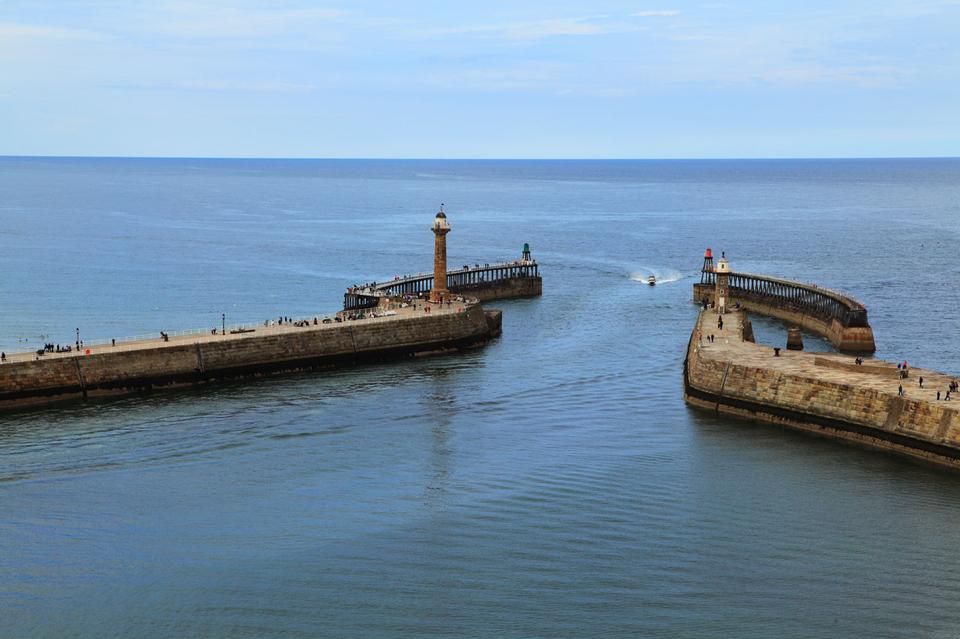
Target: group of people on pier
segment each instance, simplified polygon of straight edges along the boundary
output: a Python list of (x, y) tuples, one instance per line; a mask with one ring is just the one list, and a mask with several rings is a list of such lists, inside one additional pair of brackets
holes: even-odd
[[(75, 349), (69, 345), (63, 346), (52, 343), (45, 343), (42, 348), (36, 350), (37, 359), (47, 353), (66, 353), (71, 352)], [(0, 361), (5, 361), (5, 352), (0, 359)], [(78, 343), (77, 348), (79, 349), (82, 343)]]
[[(951, 381), (945, 394), (943, 398), (946, 401), (951, 401), (951, 393), (956, 393), (960, 388), (960, 384), (956, 381)], [(941, 392), (937, 390), (937, 400), (939, 401), (941, 398)]]

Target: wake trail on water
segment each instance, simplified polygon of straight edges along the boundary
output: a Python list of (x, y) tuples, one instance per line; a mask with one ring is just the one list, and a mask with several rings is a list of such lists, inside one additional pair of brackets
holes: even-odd
[(689, 276), (675, 269), (667, 268), (656, 268), (640, 267), (639, 270), (634, 271), (629, 274), (630, 280), (646, 284), (650, 275), (654, 276), (657, 284), (665, 284), (679, 281)]

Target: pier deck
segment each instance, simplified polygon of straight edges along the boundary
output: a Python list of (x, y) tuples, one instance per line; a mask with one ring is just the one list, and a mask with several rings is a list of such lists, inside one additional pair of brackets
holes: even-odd
[[(758, 367), (785, 374), (814, 377), (821, 380), (851, 387), (857, 387), (897, 397), (899, 385), (903, 386), (904, 396), (910, 399), (936, 401), (937, 390), (941, 391), (941, 403), (950, 383), (958, 378), (944, 373), (910, 366), (908, 378), (900, 379), (897, 364), (877, 359), (865, 359), (863, 365), (856, 365), (854, 356), (826, 352), (818, 353), (781, 349), (779, 357), (775, 357), (773, 347), (755, 344), (742, 338), (744, 316), (739, 313), (724, 314), (724, 330), (717, 329), (718, 314), (712, 309), (700, 313), (696, 329), (704, 338), (698, 345), (704, 357), (736, 362), (741, 365)], [(924, 389), (919, 388), (919, 377), (924, 379)], [(713, 334), (715, 342), (707, 342), (707, 336)], [(955, 404), (960, 411), (960, 400)]]
[(120, 341), (114, 346), (108, 343), (66, 353), (13, 353), (0, 368), (0, 410), (10, 410), (71, 400), (135, 393), (309, 369), (330, 368), (460, 351), (481, 346), (501, 333), (501, 312), (485, 309), (477, 303), (460, 302), (447, 305), (428, 304), (384, 306), (376, 310), (379, 316), (336, 322), (303, 325), (287, 324), (256, 327), (249, 332), (220, 334), (200, 332), (154, 339)]
[[(48, 352), (38, 358), (42, 360), (83, 357), (101, 354), (164, 348), (169, 348), (180, 345), (219, 343), (270, 336), (277, 336), (329, 330), (346, 325), (364, 325), (395, 321), (425, 315), (424, 302), (415, 306), (392, 309), (393, 315), (338, 322), (323, 323), (321, 319), (332, 317), (328, 314), (317, 315), (318, 324), (313, 324), (314, 315), (307, 318), (295, 318), (310, 322), (309, 326), (298, 327), (290, 323), (278, 324), (271, 322), (270, 326), (243, 326), (254, 330), (248, 332), (230, 333), (235, 327), (227, 327), (227, 335), (221, 334), (219, 328), (215, 335), (210, 332), (205, 333), (201, 331), (178, 335), (171, 335), (167, 341), (159, 337), (147, 339), (117, 341), (115, 346), (108, 343), (96, 343), (78, 351), (62, 352)], [(7, 353), (7, 364), (38, 360), (36, 351)], [(451, 306), (430, 305), (432, 316), (461, 312), (465, 304), (459, 303)]]

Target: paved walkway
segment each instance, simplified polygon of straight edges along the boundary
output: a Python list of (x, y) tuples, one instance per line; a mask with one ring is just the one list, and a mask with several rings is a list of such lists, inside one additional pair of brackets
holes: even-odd
[[(865, 388), (896, 396), (901, 383), (907, 399), (936, 401), (936, 392), (940, 390), (942, 402), (951, 381), (960, 381), (959, 378), (935, 371), (910, 366), (908, 379), (899, 379), (896, 363), (865, 357), (863, 365), (855, 365), (856, 356), (832, 353), (780, 350), (780, 356), (775, 358), (772, 346), (746, 342), (741, 339), (741, 316), (737, 312), (723, 315), (724, 329), (718, 329), (718, 314), (711, 309), (701, 313), (694, 338), (705, 357), (715, 356), (739, 364), (822, 379), (826, 381)], [(920, 390), (918, 381), (922, 375), (925, 386)], [(953, 401), (960, 403), (960, 393), (954, 393), (955, 397)], [(714, 335), (714, 343), (707, 341), (710, 335)], [(787, 341), (785, 330), (782, 345)]]
[[(228, 326), (226, 335), (203, 331), (181, 335), (170, 335), (168, 342), (159, 337), (141, 340), (117, 341), (115, 346), (108, 343), (86, 346), (83, 350), (60, 353), (46, 353), (38, 359), (47, 359), (78, 357), (103, 353), (171, 347), (179, 345), (236, 340), (280, 334), (331, 329), (354, 323), (387, 322), (423, 315), (427, 312), (424, 306), (429, 306), (431, 315), (456, 313), (466, 305), (461, 301), (448, 306), (442, 306), (418, 301), (417, 306), (396, 307), (390, 310), (396, 314), (378, 317), (370, 317), (360, 320), (346, 320), (340, 324), (334, 321), (325, 325), (321, 319), (330, 315), (317, 315), (318, 324), (313, 325), (313, 316), (306, 318), (298, 318), (309, 322), (308, 326), (299, 327), (287, 322), (281, 325), (272, 322), (270, 326), (256, 326), (252, 332), (230, 333), (232, 329)], [(11, 363), (38, 360), (36, 350), (27, 352), (7, 353), (6, 362)]]

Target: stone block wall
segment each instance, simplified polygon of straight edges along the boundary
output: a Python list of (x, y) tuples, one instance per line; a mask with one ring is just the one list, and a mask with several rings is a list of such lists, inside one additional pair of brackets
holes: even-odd
[(58, 400), (138, 392), (154, 388), (203, 383), (226, 377), (239, 377), (322, 366), (331, 366), (473, 347), (487, 341), (493, 333), (491, 323), (499, 329), (499, 316), (489, 319), (480, 305), (467, 305), (462, 312), (427, 314), (387, 320), (362, 320), (262, 335), (254, 333), (229, 336), (192, 343), (154, 344), (147, 348), (101, 352), (89, 355), (53, 356), (35, 361), (0, 364), (0, 409), (43, 404)]
[(690, 404), (724, 414), (782, 425), (897, 452), (960, 469), (960, 404), (909, 399), (859, 386), (827, 381), (811, 376), (787, 374), (776, 369), (742, 365), (719, 352), (707, 353), (698, 347), (699, 337), (695, 332), (689, 345), (684, 367), (685, 398)]
[(491, 283), (482, 283), (474, 285), (455, 287), (453, 292), (464, 295), (470, 298), (475, 298), (482, 302), (494, 300), (542, 296), (542, 277), (525, 277), (523, 278), (514, 278)]

